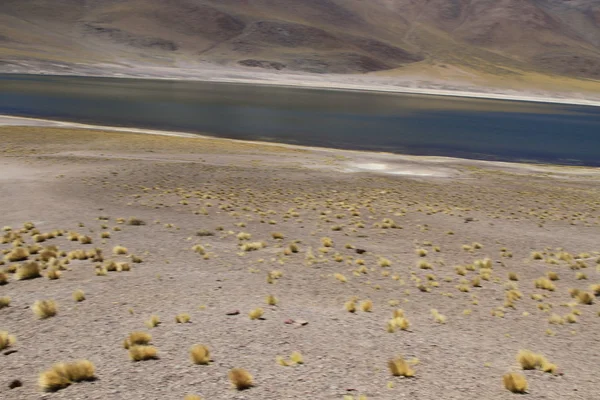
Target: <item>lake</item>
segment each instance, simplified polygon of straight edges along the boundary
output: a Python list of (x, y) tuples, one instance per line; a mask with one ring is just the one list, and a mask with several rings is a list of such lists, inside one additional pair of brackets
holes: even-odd
[(426, 95), (312, 89), (239, 84), (185, 81), (0, 74), (0, 114), (33, 117), (105, 125), (182, 131), (236, 139), (255, 140), (313, 146), (419, 155), (447, 156), (477, 159), (600, 166), (600, 107)]

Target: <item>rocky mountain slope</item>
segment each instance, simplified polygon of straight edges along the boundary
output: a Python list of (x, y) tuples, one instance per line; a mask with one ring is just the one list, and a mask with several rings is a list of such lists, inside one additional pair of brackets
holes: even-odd
[(589, 79), (600, 79), (600, 2), (596, 0), (250, 0), (3, 0), (0, 4), (0, 69), (32, 61), (70, 65), (78, 63), (175, 66), (192, 67), (204, 62), (261, 69), (329, 73), (361, 73), (387, 70), (460, 68), (471, 72), (507, 76), (527, 71)]

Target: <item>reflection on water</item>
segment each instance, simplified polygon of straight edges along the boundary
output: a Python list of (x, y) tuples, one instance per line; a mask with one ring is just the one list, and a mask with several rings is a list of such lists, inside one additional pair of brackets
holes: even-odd
[(39, 76), (0, 75), (0, 113), (110, 125), (130, 126), (204, 133), (224, 137), (298, 144), (412, 154), (452, 156), (472, 158), (600, 165), (600, 108), (526, 102), (419, 95), (325, 90), (179, 81)]

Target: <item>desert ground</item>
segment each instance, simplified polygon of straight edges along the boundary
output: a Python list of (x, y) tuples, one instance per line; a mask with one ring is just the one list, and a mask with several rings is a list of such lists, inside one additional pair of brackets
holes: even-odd
[[(190, 394), (205, 399), (501, 399), (520, 398), (506, 389), (502, 378), (511, 372), (527, 380), (526, 399), (594, 399), (599, 388), (600, 270), (600, 169), (514, 164), (292, 147), (206, 138), (177, 137), (67, 126), (7, 126), (0, 127), (1, 266), (0, 317), (0, 399), (181, 399)], [(96, 368), (78, 378), (44, 374), (56, 364), (88, 360)], [(237, 391), (227, 376), (232, 368), (243, 368), (253, 376), (251, 388)], [(150, 347), (123, 343), (133, 331), (151, 334)], [(192, 362), (190, 348), (204, 344), (211, 353)], [(132, 361), (133, 350), (150, 355), (148, 360)]]

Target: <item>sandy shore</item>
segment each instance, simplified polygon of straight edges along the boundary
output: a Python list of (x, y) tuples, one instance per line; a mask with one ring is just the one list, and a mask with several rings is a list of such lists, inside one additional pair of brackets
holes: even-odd
[[(3, 262), (0, 266), (8, 282), (0, 287), (0, 297), (10, 297), (10, 304), (0, 309), (0, 330), (14, 336), (17, 341), (1, 351), (0, 398), (5, 399), (183, 399), (186, 394), (198, 394), (204, 399), (250, 399), (273, 400), (307, 398), (428, 399), (505, 399), (512, 395), (503, 387), (502, 376), (512, 371), (527, 377), (529, 399), (593, 399), (600, 384), (595, 367), (600, 308), (590, 286), (600, 283), (600, 177), (598, 169), (534, 166), (316, 149), (209, 138), (128, 132), (38, 121), (35, 126), (16, 126), (24, 121), (3, 118), (0, 130), (0, 191)], [(56, 392), (42, 394), (37, 377), (56, 362), (68, 362), (84, 358), (96, 365), (95, 381), (74, 383)], [(131, 362), (122, 341), (133, 331), (148, 332), (158, 352), (158, 359)], [(524, 348), (542, 355), (557, 368), (523, 370), (515, 355)], [(232, 388), (227, 373), (238, 366), (252, 373), (255, 386), (241, 393)], [(409, 362), (414, 378), (392, 376), (387, 361), (400, 356)], [(213, 360), (207, 365), (195, 365), (188, 354), (195, 343), (208, 346)], [(31, 308), (36, 300), (54, 300), (58, 314), (39, 320)], [(41, 278), (18, 280), (23, 265), (35, 261), (41, 269)], [(28, 260), (11, 261), (4, 259), (18, 246), (29, 250)], [(404, 331), (392, 320), (396, 309), (402, 309), (408, 325)], [(294, 351), (301, 352), (305, 363), (285, 365)], [(263, 319), (250, 320), (248, 312), (262, 307)], [(188, 313), (190, 323), (176, 323), (176, 315)], [(86, 299), (77, 303), (71, 296), (80, 288)], [(146, 324), (156, 314), (162, 323), (152, 328)], [(125, 246), (127, 254), (114, 254), (115, 246)], [(553, 271), (559, 279), (539, 282)], [(348, 312), (345, 303), (355, 303), (357, 312)], [(267, 305), (267, 295), (275, 296), (277, 305)], [(592, 295), (586, 300), (571, 289)]]

